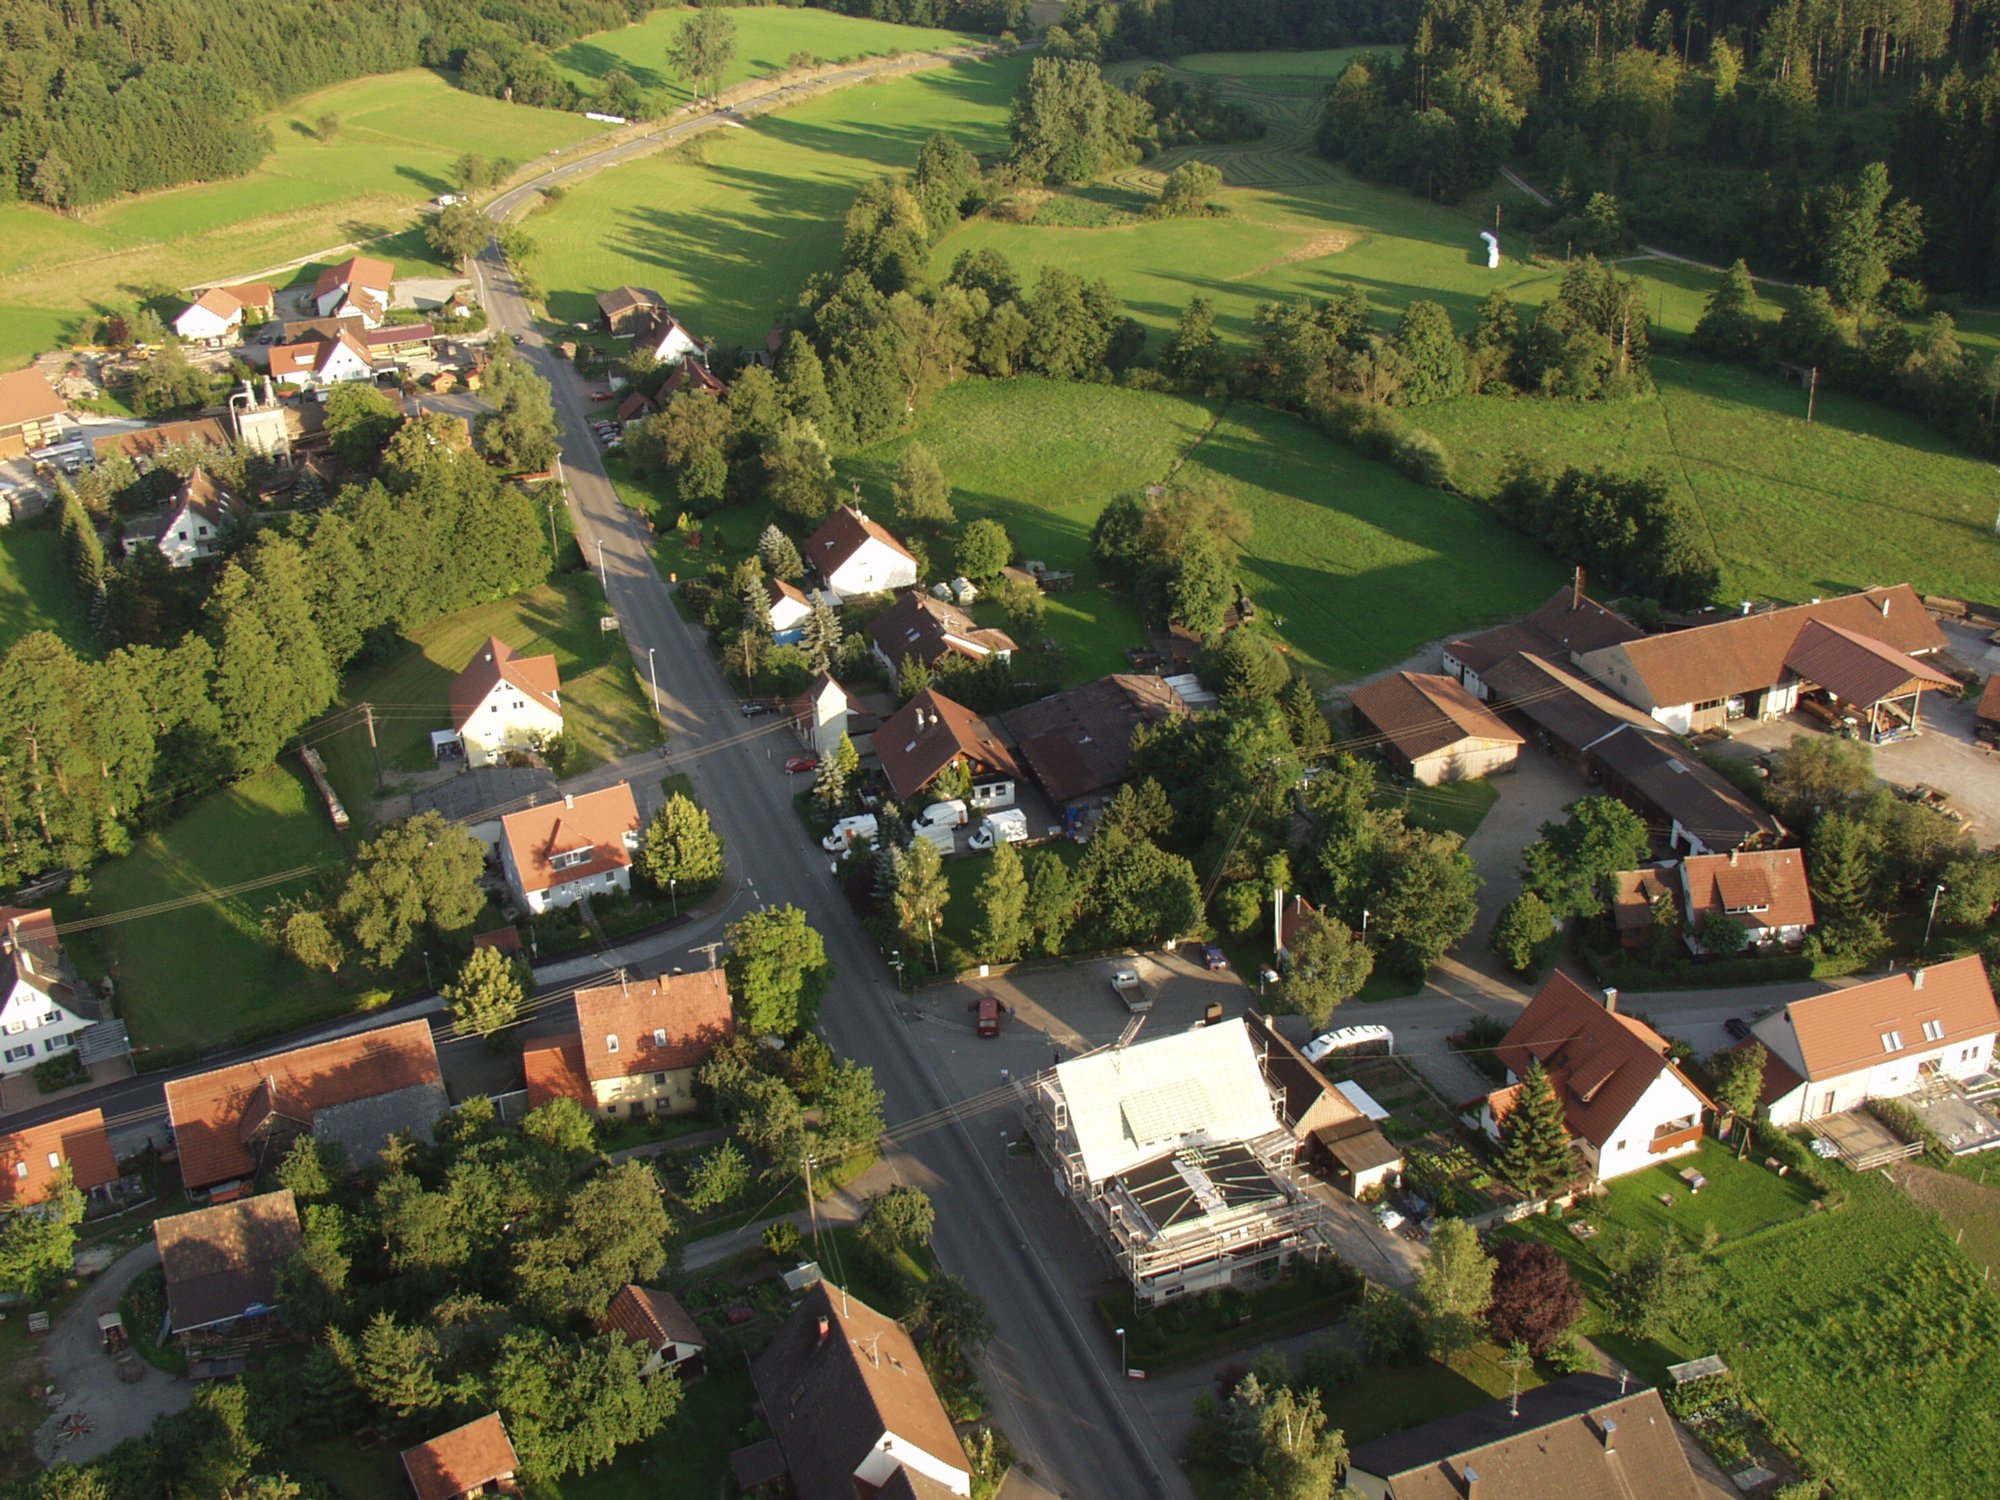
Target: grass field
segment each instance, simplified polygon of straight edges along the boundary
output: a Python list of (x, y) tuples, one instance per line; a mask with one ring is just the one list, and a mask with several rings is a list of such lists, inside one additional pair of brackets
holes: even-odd
[[(0, 207), (0, 363), (10, 367), (51, 344), (58, 329), (94, 304), (130, 302), (136, 292), (235, 278), (332, 246), (407, 229), (421, 203), (450, 188), (449, 167), (463, 151), (523, 161), (603, 133), (607, 127), (566, 112), (521, 107), (460, 92), (429, 71), (413, 70), (349, 82), (304, 97), (265, 118), (275, 147), (258, 169), (242, 178), (175, 188), (116, 202), (70, 220), (24, 204)], [(392, 255), (401, 272), (443, 272), (414, 234), (376, 250)], [(336, 114), (342, 124), (331, 142), (320, 142), (305, 123), (324, 113)]]
[(1181, 71), (1211, 76), (1262, 80), (1292, 78), (1334, 79), (1354, 57), (1386, 50), (1380, 47), (1359, 46), (1308, 51), (1276, 52), (1217, 52), (1186, 54), (1173, 65)]
[[(367, 702), (375, 705), (380, 753), (385, 772), (422, 772), (433, 768), (429, 734), (448, 725), (446, 693), (452, 681), (489, 637), (496, 636), (525, 655), (556, 654), (567, 732), (576, 738), (584, 754), (581, 769), (620, 757), (651, 742), (654, 731), (622, 637), (599, 631), (598, 619), (607, 612), (594, 575), (576, 571), (523, 594), (437, 619), (411, 632), (402, 651), (388, 661), (355, 674), (345, 685), (342, 708)], [(374, 772), (364, 725), (355, 725), (321, 742), (331, 775), (351, 808), (364, 808), (372, 797)]]
[[(722, 78), (722, 88), (785, 71), (791, 58), (801, 52), (828, 63), (894, 54), (989, 43), (991, 39), (947, 30), (907, 26), (790, 6), (738, 7), (731, 12), (737, 29), (737, 50)], [(588, 91), (611, 69), (621, 68), (651, 95), (654, 113), (663, 113), (693, 99), (688, 83), (670, 71), (665, 54), (692, 9), (678, 7), (656, 11), (638, 24), (582, 38), (554, 54), (558, 72)]]
[(95, 642), (68, 583), (60, 537), (54, 528), (16, 525), (0, 530), (0, 652), (34, 630), (52, 630), (78, 651), (89, 653), (95, 651)]
[[(530, 264), (553, 318), (572, 323), (595, 318), (594, 294), (621, 284), (645, 285), (661, 292), (696, 333), (728, 343), (755, 343), (798, 294), (808, 275), (837, 261), (845, 214), (858, 187), (887, 171), (911, 166), (925, 138), (947, 129), (977, 152), (994, 152), (1005, 140), (1008, 106), (1028, 62), (1014, 58), (953, 66), (845, 89), (704, 137), (683, 151), (644, 158), (576, 184), (559, 205), (533, 218), (528, 230), (538, 246)], [(815, 14), (786, 10), (785, 17)]]
[[(150, 1048), (206, 1046), (295, 1027), (321, 1017), (381, 1002), (382, 995), (364, 975), (332, 977), (299, 965), (266, 943), (260, 927), (263, 912), (281, 897), (309, 888), (316, 876), (309, 872), (285, 883), (136, 920), (119, 921), (65, 937), (86, 980), (108, 971), (116, 980), (120, 1012), (141, 1055)], [(294, 868), (336, 869), (351, 858), (357, 835), (335, 833), (316, 794), (294, 760), (203, 799), (161, 831), (140, 837), (130, 855), (103, 863), (92, 872), (88, 893), (62, 898), (55, 907), (60, 924), (124, 912), (202, 890), (222, 888)]]
[[(1722, 1234), (1710, 1295), (1683, 1335), (1641, 1347), (1611, 1336), (1598, 1340), (1645, 1379), (1660, 1379), (1665, 1363), (1720, 1352), (1777, 1428), (1846, 1493), (1910, 1500), (1939, 1494), (2000, 1492), (1999, 1419), (1990, 1393), (2000, 1375), (2000, 1306), (1939, 1223), (1878, 1177), (1832, 1169), (1850, 1202), (1824, 1213), (1811, 1212), (1798, 1185), (1708, 1145), (1696, 1161), (1712, 1185), (1695, 1199), (1662, 1167), (1619, 1181), (1599, 1218), (1606, 1227), (1656, 1228), (1666, 1215), (1654, 1196), (1670, 1182), (1677, 1193), (1674, 1221), (1695, 1233), (1711, 1221)], [(1587, 1246), (1546, 1221), (1530, 1221), (1527, 1232), (1539, 1233), (1570, 1259), (1594, 1305), (1602, 1291), (1601, 1237)], [(1593, 1304), (1583, 1327), (1591, 1333), (1602, 1321)]]

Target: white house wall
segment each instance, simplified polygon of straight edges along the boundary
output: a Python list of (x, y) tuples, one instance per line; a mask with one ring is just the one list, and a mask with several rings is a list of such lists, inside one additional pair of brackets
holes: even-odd
[(50, 997), (17, 979), (4, 1007), (0, 1007), (0, 1073), (9, 1075), (26, 1071), (38, 1063), (73, 1049), (77, 1036), (91, 1024), (88, 1020), (76, 1016)]
[(1980, 1037), (1954, 1040), (1920, 1053), (1911, 1053), (1868, 1067), (1821, 1079), (1811, 1079), (1773, 1103), (1769, 1112), (1774, 1123), (1792, 1125), (1855, 1108), (1870, 1099), (1900, 1097), (1917, 1091), (1924, 1083), (1923, 1065), (1934, 1062), (1938, 1073), (1961, 1080), (1975, 1076), (1989, 1067), (1996, 1046), (1993, 1033)]
[(870, 536), (827, 580), (827, 585), (844, 597), (872, 594), (915, 585), (918, 581), (917, 570), (913, 560)]
[(460, 733), (469, 765), (494, 764), (509, 750), (527, 750), (561, 733), (564, 721), (560, 713), (553, 713), (512, 684), (504, 681), (496, 684), (469, 717)]
[(1688, 1120), (1699, 1125), (1702, 1113), (1701, 1101), (1672, 1073), (1663, 1071), (1651, 1084), (1599, 1150), (1597, 1168), (1600, 1177), (1608, 1179), (1632, 1172), (1654, 1163), (1690, 1153), (1698, 1147), (1699, 1139), (1691, 1140), (1669, 1151), (1656, 1153), (1649, 1149), (1659, 1127), (1667, 1122)]

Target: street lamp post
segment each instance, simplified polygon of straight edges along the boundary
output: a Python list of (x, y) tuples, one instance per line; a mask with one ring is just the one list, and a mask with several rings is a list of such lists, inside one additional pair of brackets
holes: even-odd
[(669, 880), (673, 914), (676, 918), (678, 916), (677, 893), (677, 876), (670, 875)]
[(649, 675), (651, 682), (653, 698), (653, 705), (656, 721), (661, 719), (659, 691), (657, 681), (656, 658), (656, 647), (648, 646)]
[(1120, 1342), (1120, 1364), (1121, 1374), (1129, 1376), (1129, 1363), (1127, 1355), (1127, 1349), (1126, 1328), (1120, 1327), (1115, 1330)]
[(1930, 941), (1940, 895), (1947, 887), (1944, 882), (1938, 881), (1934, 888), (1932, 900), (1930, 904), (1923, 943), (1923, 950), (1927, 951)]
[(904, 961), (899, 950), (892, 950), (889, 955), (889, 961), (896, 974), (899, 993), (903, 990), (902, 976)]
[(596, 542), (600, 576), (600, 587), (605, 591), (608, 605), (608, 583), (605, 568), (604, 543), (601, 536)]
[(1361, 938), (1364, 943), (1366, 942), (1368, 922), (1371, 914), (1367, 908), (1363, 908), (1362, 915)]

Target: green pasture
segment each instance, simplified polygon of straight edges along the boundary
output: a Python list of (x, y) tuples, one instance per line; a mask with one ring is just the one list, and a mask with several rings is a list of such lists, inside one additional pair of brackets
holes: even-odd
[(80, 652), (94, 653), (97, 645), (70, 586), (60, 536), (52, 526), (15, 525), (0, 529), (0, 650), (4, 650), (26, 634), (36, 630), (51, 630)]
[[(449, 725), (446, 691), (488, 638), (496, 636), (524, 655), (556, 655), (566, 732), (576, 738), (583, 752), (580, 769), (618, 758), (653, 741), (654, 730), (621, 635), (599, 631), (599, 618), (608, 612), (594, 575), (577, 571), (515, 596), (449, 615), (414, 629), (391, 658), (356, 672), (345, 685), (341, 714), (364, 702), (374, 705), (381, 761), (389, 776), (433, 769), (429, 734)], [(373, 797), (373, 764), (363, 722), (349, 719), (341, 730), (319, 742), (337, 787), (357, 815)]]
[(536, 248), (529, 262), (552, 318), (569, 323), (594, 319), (596, 293), (626, 283), (658, 289), (697, 333), (728, 343), (755, 344), (796, 297), (809, 275), (837, 263), (845, 211), (864, 182), (911, 165), (924, 141), (941, 129), (955, 134), (977, 153), (995, 153), (1004, 145), (1009, 104), (1028, 64), (1020, 57), (929, 70), (843, 89), (704, 137), (682, 149), (647, 157), (575, 184), (560, 203), (528, 222)]
[[(61, 328), (94, 304), (126, 303), (151, 290), (239, 279), (310, 253), (355, 241), (370, 241), (408, 227), (422, 203), (451, 188), (450, 167), (464, 151), (523, 162), (603, 133), (606, 127), (572, 113), (519, 106), (458, 91), (428, 70), (412, 70), (353, 81), (310, 94), (265, 117), (274, 149), (256, 170), (240, 178), (179, 187), (121, 200), (72, 219), (19, 203), (0, 208), (0, 361), (12, 366), (53, 343)], [(375, 251), (393, 255), (400, 271), (442, 274), (417, 235)], [(317, 139), (309, 122), (329, 112), (342, 123), (330, 142)]]
[(1658, 394), (1637, 400), (1587, 405), (1522, 398), (1472, 397), (1410, 413), (1411, 420), (1440, 439), (1452, 455), (1456, 483), (1470, 494), (1491, 494), (1512, 455), (1526, 454), (1554, 465), (1582, 462), (1658, 474), (1693, 503), (1715, 544), (1726, 599), (1768, 596), (1796, 600), (1907, 580), (1923, 591), (1985, 599), (2000, 597), (2000, 540), (1992, 533), (2000, 487), (1991, 465), (1971, 456), (1914, 417), (1862, 399), (1822, 390), (1808, 427), (1803, 392), (1768, 373), (1661, 354), (1653, 362)]
[[(787, 70), (791, 57), (802, 52), (822, 62), (835, 63), (871, 57), (991, 43), (989, 38), (940, 29), (909, 26), (789, 6), (737, 7), (729, 12), (737, 28), (736, 53), (722, 79), (723, 88)], [(553, 55), (559, 73), (587, 91), (612, 69), (622, 69), (652, 96), (656, 112), (663, 113), (693, 99), (688, 82), (672, 72), (666, 58), (672, 39), (693, 12), (688, 6), (658, 10), (636, 24), (582, 38)]]
[(321, 801), (294, 757), (265, 773), (202, 797), (162, 829), (138, 838), (130, 855), (104, 862), (91, 872), (88, 890), (57, 902), (60, 924), (103, 918), (290, 870), (304, 870), (296, 878), (217, 901), (205, 901), (139, 919), (116, 920), (64, 937), (86, 979), (109, 973), (116, 981), (119, 1011), (141, 1056), (154, 1048), (193, 1048), (281, 1032), (334, 1014), (380, 1004), (386, 997), (370, 973), (344, 972), (338, 979), (300, 965), (267, 942), (261, 929), (263, 913), (280, 899), (337, 874), (351, 857), (358, 835), (335, 833)]
[(1176, 60), (1172, 67), (1180, 71), (1217, 77), (1254, 79), (1260, 82), (1276, 79), (1309, 78), (1332, 81), (1354, 58), (1397, 49), (1380, 46), (1353, 46), (1309, 51), (1214, 52), (1187, 54)]
[[(1517, 1231), (1537, 1234), (1569, 1258), (1591, 1303), (1583, 1328), (1644, 1379), (1662, 1379), (1665, 1364), (1720, 1352), (1779, 1431), (1843, 1491), (1900, 1500), (1950, 1493), (1988, 1493), (2000, 1488), (2000, 1456), (1991, 1391), (2000, 1375), (2000, 1306), (1939, 1222), (1882, 1179), (1827, 1167), (1849, 1201), (1815, 1213), (1802, 1186), (1709, 1144), (1693, 1159), (1711, 1183), (1694, 1197), (1666, 1165), (1616, 1182), (1609, 1199), (1587, 1211), (1603, 1232), (1586, 1245), (1549, 1220), (1530, 1220)], [(1601, 1246), (1617, 1227), (1655, 1234), (1669, 1223), (1691, 1237), (1713, 1223), (1722, 1239), (1713, 1263), (1711, 1290), (1688, 1327), (1663, 1340), (1638, 1344), (1603, 1332)], [(1657, 1201), (1668, 1190), (1676, 1195), (1671, 1210)]]

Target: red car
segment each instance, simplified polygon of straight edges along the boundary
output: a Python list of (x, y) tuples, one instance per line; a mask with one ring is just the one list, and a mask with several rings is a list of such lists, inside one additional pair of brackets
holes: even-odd
[(603, 391), (593, 392), (591, 399), (595, 402), (607, 402), (613, 400), (616, 394), (614, 391), (607, 390)]
[(808, 756), (796, 756), (788, 759), (784, 764), (784, 771), (788, 774), (799, 774), (815, 771), (819, 763), (816, 757)]

